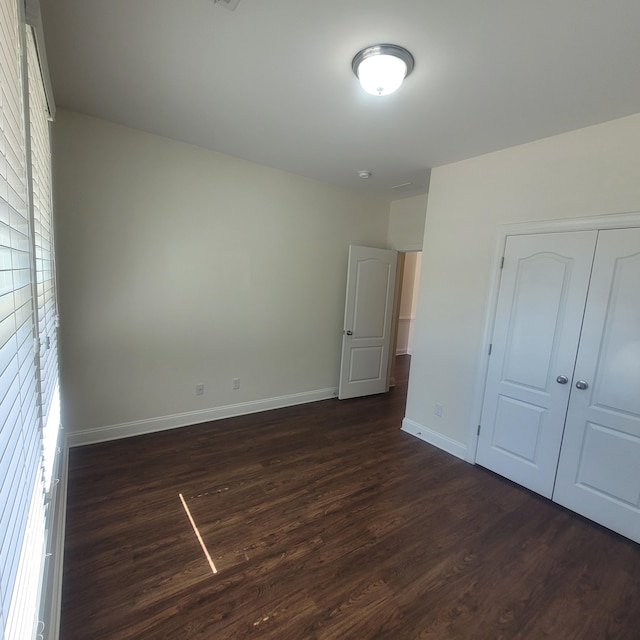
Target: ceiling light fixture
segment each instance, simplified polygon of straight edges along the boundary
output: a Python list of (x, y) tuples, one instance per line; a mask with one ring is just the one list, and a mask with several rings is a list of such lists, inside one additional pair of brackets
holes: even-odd
[(380, 44), (365, 48), (357, 53), (352, 62), (352, 69), (365, 91), (373, 95), (380, 96), (387, 95), (397, 90), (405, 78), (412, 72), (414, 65), (414, 59), (411, 53), (403, 47), (391, 44)]
[(240, 0), (214, 0), (214, 4), (218, 4), (227, 9), (231, 11), (234, 11), (238, 4)]

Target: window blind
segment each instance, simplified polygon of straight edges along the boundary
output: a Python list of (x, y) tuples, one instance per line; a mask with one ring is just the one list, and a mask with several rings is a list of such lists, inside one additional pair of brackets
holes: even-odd
[(50, 490), (60, 425), (57, 346), (57, 312), (54, 263), (51, 173), (50, 116), (36, 43), (32, 30), (28, 30), (28, 70), (31, 188), (31, 200), (33, 212), (33, 243), (35, 262), (35, 277), (37, 301), (37, 322), (39, 359), (40, 405), (42, 417), (43, 467), (45, 490)]
[[(34, 322), (31, 271), (31, 247), (27, 199), (25, 133), (19, 16), (16, 0), (0, 0), (0, 56), (0, 251), (2, 256), (0, 276), (0, 447), (0, 554), (1, 569), (0, 584), (3, 625), (7, 638), (16, 637), (18, 632), (27, 631), (18, 619), (18, 604), (12, 606), (29, 512), (40, 460), (39, 423), (33, 353)], [(32, 634), (28, 632), (22, 637), (29, 638)]]
[[(57, 389), (57, 362), (55, 338), (55, 288), (52, 263), (50, 155), (46, 111), (42, 109), (42, 80), (35, 43), (25, 29), (23, 0), (0, 0), (0, 622), (5, 640), (25, 640), (35, 637), (45, 546), (45, 478), (43, 474), (43, 422), (54, 415)], [(37, 347), (40, 335), (45, 337), (46, 354), (42, 355)]]

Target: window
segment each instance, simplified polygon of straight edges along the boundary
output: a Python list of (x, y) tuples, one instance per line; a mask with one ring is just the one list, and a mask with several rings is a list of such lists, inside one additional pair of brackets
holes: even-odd
[[(0, 0), (0, 623), (7, 640), (25, 640), (35, 636), (44, 562), (46, 521), (45, 496), (50, 487), (58, 430), (55, 282), (53, 275), (53, 256), (49, 127), (50, 108), (45, 89), (48, 85), (44, 51), (39, 49), (38, 29), (26, 28), (25, 14), (39, 21), (39, 6), (28, 0), (25, 13), (24, 0)], [(44, 455), (43, 442), (53, 442), (48, 453)]]

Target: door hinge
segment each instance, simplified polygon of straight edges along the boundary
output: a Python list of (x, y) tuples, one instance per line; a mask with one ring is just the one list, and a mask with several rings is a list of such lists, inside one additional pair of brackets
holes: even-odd
[(481, 425), (479, 424), (477, 428), (477, 434), (479, 437), (481, 429)]
[(488, 351), (488, 355), (491, 355), (492, 351), (492, 343), (490, 343)]
[(505, 261), (504, 255), (501, 259), (500, 264), (500, 269), (503, 269), (504, 265), (504, 259)]

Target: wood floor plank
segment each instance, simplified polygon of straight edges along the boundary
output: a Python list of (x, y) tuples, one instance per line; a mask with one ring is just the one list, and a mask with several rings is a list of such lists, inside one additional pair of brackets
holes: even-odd
[[(380, 640), (521, 638), (638, 640), (640, 623), (640, 547), (492, 473), (459, 460), (400, 431), (404, 408), (409, 356), (398, 358), (397, 385), (389, 394), (345, 401), (330, 400), (75, 449), (70, 452), (61, 634), (61, 640), (208, 639)], [(180, 499), (181, 494), (218, 572), (213, 574)]]

